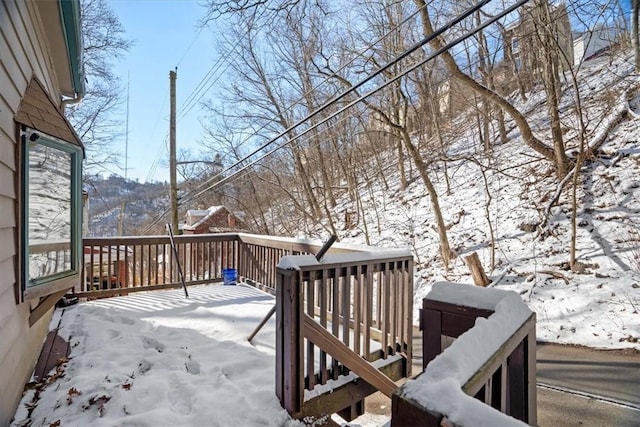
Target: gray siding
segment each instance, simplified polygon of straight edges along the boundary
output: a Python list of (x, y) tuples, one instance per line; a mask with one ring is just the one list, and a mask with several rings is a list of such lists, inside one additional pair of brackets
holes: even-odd
[(13, 119), (30, 79), (34, 75), (43, 83), (54, 99), (59, 99), (59, 90), (55, 83), (57, 78), (49, 72), (52, 68), (47, 45), (41, 29), (41, 18), (35, 5), (29, 0), (0, 0), (0, 204), (0, 426), (7, 426), (13, 416), (25, 383), (29, 380), (47, 331), (51, 314), (43, 317), (34, 326), (29, 327), (29, 315), (36, 302), (16, 303), (17, 270), (16, 272), (18, 223), (16, 216), (19, 180), (17, 164), (18, 142), (16, 138), (16, 125)]

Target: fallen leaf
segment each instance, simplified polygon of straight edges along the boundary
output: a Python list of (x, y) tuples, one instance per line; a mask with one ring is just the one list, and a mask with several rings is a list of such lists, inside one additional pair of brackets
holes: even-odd
[(111, 399), (111, 396), (103, 395), (101, 396), (97, 396), (91, 397), (88, 401), (88, 406), (90, 406), (94, 405), (98, 403), (102, 405), (107, 402)]

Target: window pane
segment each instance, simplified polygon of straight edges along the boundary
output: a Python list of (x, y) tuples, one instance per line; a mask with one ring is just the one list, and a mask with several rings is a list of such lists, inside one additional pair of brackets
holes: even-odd
[(56, 148), (36, 142), (30, 142), (28, 158), (28, 236), (29, 258), (28, 263), (29, 281), (72, 270), (72, 206), (72, 154)]

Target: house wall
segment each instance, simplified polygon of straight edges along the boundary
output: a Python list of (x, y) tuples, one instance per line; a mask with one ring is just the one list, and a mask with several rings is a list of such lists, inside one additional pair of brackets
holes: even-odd
[[(214, 214), (203, 221), (203, 219), (209, 212), (205, 210), (197, 211), (188, 211), (186, 219), (186, 225), (183, 229), (184, 234), (204, 234), (214, 232), (226, 231), (241, 228), (244, 224), (240, 219), (223, 207), (220, 207)], [(194, 225), (201, 220), (203, 222), (196, 226)]]
[(226, 209), (222, 209), (217, 212), (199, 228), (196, 232), (196, 234), (209, 233), (210, 228), (229, 228), (238, 225), (230, 221), (230, 214)]
[(14, 414), (25, 384), (30, 378), (46, 334), (51, 316), (51, 311), (30, 327), (29, 322), (30, 310), (35, 307), (36, 301), (17, 303), (18, 273), (18, 216), (17, 201), (19, 188), (17, 124), (13, 120), (31, 77), (35, 74), (55, 100), (60, 98), (60, 91), (57, 85), (46, 39), (43, 34), (41, 19), (37, 8), (31, 0), (0, 0), (0, 243), (0, 323), (0, 426), (7, 426)]
[(591, 31), (586, 32), (574, 41), (574, 56), (575, 60), (574, 65), (577, 66), (583, 61), (590, 58), (594, 54), (611, 46), (615, 41), (615, 31), (602, 26), (599, 27)]
[[(542, 12), (536, 4), (532, 2), (521, 9), (519, 20), (507, 28), (504, 35), (504, 55), (513, 71), (517, 73), (524, 90), (529, 92), (542, 77), (544, 59), (541, 55), (538, 38), (536, 34), (534, 17), (540, 17)], [(555, 6), (551, 6), (550, 17), (553, 26), (551, 30), (561, 54), (559, 56), (559, 65), (562, 72), (570, 69), (574, 61), (574, 48), (570, 23), (566, 6), (563, 2)], [(509, 93), (513, 88), (514, 79), (507, 73), (506, 78), (500, 77), (495, 78), (499, 93)], [(508, 69), (501, 68), (500, 73), (505, 73)]]

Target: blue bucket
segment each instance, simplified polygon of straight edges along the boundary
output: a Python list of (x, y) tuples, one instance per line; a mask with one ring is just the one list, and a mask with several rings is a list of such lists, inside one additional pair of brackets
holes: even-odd
[(237, 281), (237, 270), (233, 268), (228, 268), (230, 269), (224, 269), (222, 270), (223, 282), (224, 285), (236, 285)]

